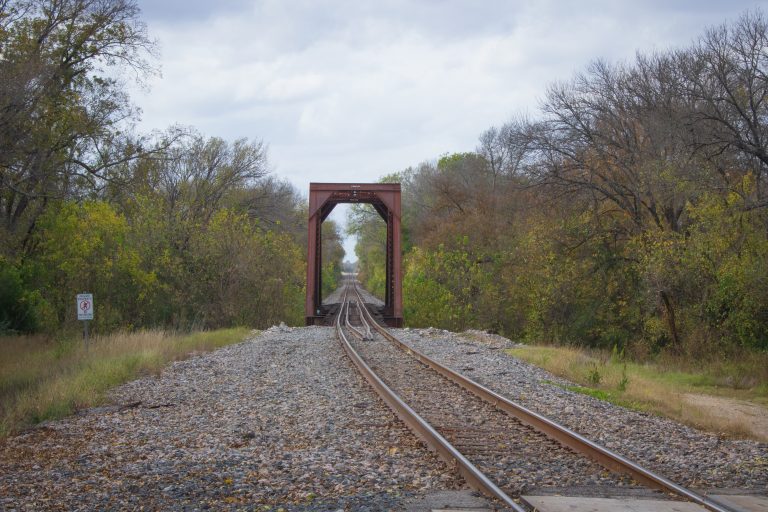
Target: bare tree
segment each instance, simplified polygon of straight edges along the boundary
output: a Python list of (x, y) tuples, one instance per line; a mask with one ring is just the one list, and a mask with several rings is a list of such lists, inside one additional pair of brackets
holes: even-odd
[(479, 138), (480, 143), (477, 149), (477, 153), (483, 156), (488, 163), (493, 179), (494, 187), (499, 177), (514, 178), (524, 173), (526, 166), (532, 163), (533, 150), (531, 132), (533, 124), (527, 117), (522, 115), (514, 118), (499, 128), (493, 127), (487, 130)]
[(634, 66), (612, 66), (600, 61), (593, 63), (586, 72), (577, 76), (572, 82), (556, 84), (550, 87), (543, 108), (546, 118), (538, 127), (535, 147), (543, 159), (535, 172), (540, 183), (592, 195), (600, 202), (607, 201), (630, 220), (635, 233), (646, 229), (649, 225), (661, 230), (680, 231), (686, 202), (699, 192), (697, 187), (680, 187), (681, 183), (689, 182), (706, 170), (695, 160), (685, 128), (685, 120), (690, 108), (690, 100), (679, 95), (684, 77), (672, 55), (657, 54), (650, 56), (638, 55)]
[(266, 149), (261, 141), (250, 142), (246, 139), (238, 139), (233, 143), (229, 143), (219, 138), (206, 139), (199, 135), (194, 135), (188, 140), (171, 148), (159, 171), (160, 192), (164, 196), (169, 223), (180, 222), (189, 228), (178, 242), (185, 247), (189, 240), (190, 234), (189, 230), (207, 224), (212, 216), (222, 205), (226, 195), (253, 186), (268, 173)]
[(687, 71), (690, 82), (688, 92), (696, 102), (696, 108), (691, 117), (691, 125), (696, 135), (694, 145), (711, 160), (718, 162), (721, 173), (726, 182), (734, 182), (728, 174), (734, 172), (734, 167), (740, 167), (754, 174), (755, 186), (754, 191), (745, 191), (737, 187), (733, 190), (744, 195), (747, 209), (768, 207), (766, 192), (766, 170), (768, 166), (768, 22), (761, 11), (743, 14), (733, 26), (725, 24), (707, 31), (694, 48), (692, 56), (688, 61)]

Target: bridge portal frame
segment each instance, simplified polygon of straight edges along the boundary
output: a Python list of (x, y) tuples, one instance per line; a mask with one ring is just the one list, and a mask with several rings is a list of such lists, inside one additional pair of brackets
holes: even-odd
[(399, 183), (358, 184), (354, 183), (310, 183), (308, 221), (308, 239), (307, 280), (305, 310), (306, 325), (322, 324), (325, 314), (322, 301), (322, 223), (338, 203), (370, 203), (387, 224), (386, 255), (386, 287), (383, 314), (385, 323), (393, 327), (401, 327), (403, 323), (400, 225), (401, 221), (401, 187)]

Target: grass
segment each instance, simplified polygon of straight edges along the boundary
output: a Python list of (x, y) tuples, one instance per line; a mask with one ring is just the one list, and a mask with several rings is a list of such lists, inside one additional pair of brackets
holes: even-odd
[(761, 405), (768, 405), (768, 354), (750, 354), (730, 361), (694, 362), (684, 359), (664, 358), (651, 363), (638, 363), (626, 360), (622, 354), (568, 347), (528, 346), (506, 350), (509, 354), (527, 361), (577, 384), (560, 386), (570, 390), (630, 408), (666, 416), (703, 429), (740, 437), (755, 437), (747, 418), (741, 418), (736, 414), (712, 414), (712, 408), (691, 403), (690, 394), (749, 401)]
[(180, 335), (158, 330), (114, 334), (92, 338), (86, 351), (82, 340), (72, 339), (51, 340), (42, 337), (28, 336), (0, 337), (0, 439), (40, 422), (69, 415), (79, 409), (93, 406), (103, 402), (109, 389), (142, 375), (156, 373), (170, 361), (186, 358), (192, 353), (209, 351), (243, 340), (250, 331), (244, 328), (234, 328)]

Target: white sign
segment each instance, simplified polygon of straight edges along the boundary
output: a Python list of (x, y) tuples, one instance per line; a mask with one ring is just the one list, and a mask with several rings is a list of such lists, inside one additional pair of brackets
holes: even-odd
[(92, 294), (78, 294), (76, 297), (78, 320), (93, 320), (94, 310), (93, 302), (93, 298)]

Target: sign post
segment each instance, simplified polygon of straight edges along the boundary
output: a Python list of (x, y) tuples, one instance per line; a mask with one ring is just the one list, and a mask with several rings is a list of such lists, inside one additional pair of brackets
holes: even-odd
[(82, 320), (84, 323), (84, 338), (85, 348), (88, 349), (88, 321), (93, 319), (94, 312), (93, 295), (89, 293), (80, 293), (76, 297), (78, 320)]

